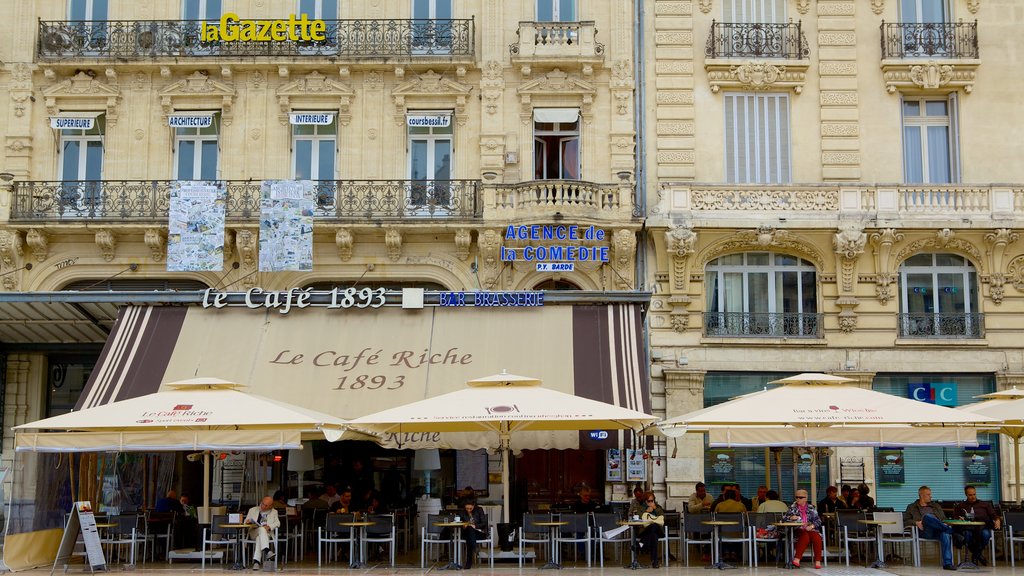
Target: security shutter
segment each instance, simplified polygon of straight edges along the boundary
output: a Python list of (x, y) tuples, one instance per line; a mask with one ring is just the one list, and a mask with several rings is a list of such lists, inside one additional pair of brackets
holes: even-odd
[(787, 0), (724, 0), (723, 5), (723, 12), (722, 21), (728, 23), (785, 23), (786, 7)]
[(757, 183), (766, 184), (789, 183), (791, 179), (789, 98), (787, 94), (764, 94), (730, 93), (724, 96), (725, 113), (726, 181), (730, 183)]

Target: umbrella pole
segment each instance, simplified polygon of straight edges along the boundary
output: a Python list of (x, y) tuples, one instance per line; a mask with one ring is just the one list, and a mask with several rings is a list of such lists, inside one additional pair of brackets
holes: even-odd
[(207, 514), (209, 514), (209, 507), (211, 506), (210, 499), (210, 476), (211, 456), (209, 451), (204, 452), (203, 481), (203, 504), (207, 509)]
[(502, 454), (502, 478), (503, 504), (503, 521), (507, 524), (510, 520), (510, 477), (509, 462), (510, 436), (507, 422), (501, 422), (500, 443)]
[(764, 447), (765, 470), (765, 484), (768, 489), (771, 489), (771, 452), (769, 447)]
[(1020, 502), (1021, 498), (1020, 491), (1021, 487), (1020, 464), (1020, 436), (1014, 436), (1014, 459), (1015, 481), (1015, 488), (1014, 493), (1016, 502)]
[(811, 469), (811, 479), (810, 502), (813, 504), (817, 503), (816, 493), (817, 483), (817, 477), (818, 465), (817, 461), (818, 455), (818, 448), (812, 448), (813, 452), (811, 454), (812, 458)]

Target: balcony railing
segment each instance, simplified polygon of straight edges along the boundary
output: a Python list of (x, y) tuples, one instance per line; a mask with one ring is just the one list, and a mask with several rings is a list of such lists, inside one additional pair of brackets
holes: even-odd
[(543, 22), (521, 21), (517, 30), (518, 40), (509, 46), (513, 60), (535, 60), (568, 58), (577, 59), (599, 59), (603, 57), (605, 50), (604, 45), (596, 41), (597, 30), (593, 21), (568, 22)]
[(886, 23), (881, 23), (881, 41), (882, 59), (925, 58), (956, 59), (979, 59), (979, 51), (977, 29), (977, 22), (937, 23)]
[(730, 23), (713, 21), (710, 34), (706, 44), (705, 53), (708, 58), (753, 58), (804, 59), (809, 57), (809, 45), (804, 37), (801, 22), (784, 24), (764, 23)]
[[(347, 219), (450, 218), (455, 220), (481, 217), (480, 182), (475, 180), (425, 181), (395, 180), (339, 180), (335, 181), (318, 181), (315, 190), (314, 217), (322, 220)], [(106, 221), (149, 222), (167, 219), (172, 181), (89, 181), (55, 182), (26, 181), (14, 182), (11, 221)], [(259, 217), (261, 208), (261, 181), (223, 181), (227, 193), (226, 218), (230, 220), (251, 220)]]
[(900, 338), (951, 339), (979, 339), (983, 337), (984, 331), (984, 314), (980, 313), (902, 313), (898, 315)]
[[(500, 185), (496, 187), (495, 205), (498, 210), (508, 210), (525, 211), (536, 210), (552, 214), (556, 212), (566, 212), (577, 215), (580, 211), (617, 214), (626, 209), (631, 216), (633, 211), (631, 198), (623, 198), (623, 188), (614, 184), (599, 184), (585, 181), (571, 180), (537, 180), (516, 184)], [(624, 191), (632, 197), (632, 189), (629, 185)]]
[(822, 338), (822, 313), (754, 313), (732, 312), (704, 312), (703, 317), (704, 335), (710, 337), (754, 337), (777, 338)]
[[(474, 54), (474, 23), (473, 19), (439, 20), (350, 19), (326, 21), (325, 41), (202, 41), (202, 21), (40, 21), (37, 53), (40, 60), (55, 60), (84, 58), (117, 59), (228, 57), (317, 57), (363, 59), (401, 57), (468, 57)], [(207, 24), (219, 26), (219, 21)]]

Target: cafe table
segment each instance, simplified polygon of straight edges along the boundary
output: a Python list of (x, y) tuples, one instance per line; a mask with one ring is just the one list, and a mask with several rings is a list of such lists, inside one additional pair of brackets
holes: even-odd
[(559, 548), (557, 544), (558, 538), (558, 528), (562, 526), (569, 525), (567, 521), (550, 520), (552, 521), (542, 521), (532, 522), (536, 526), (549, 528), (550, 533), (549, 537), (550, 551), (550, 555), (547, 563), (540, 567), (542, 569), (561, 569), (559, 554)]
[(888, 567), (885, 561), (882, 526), (890, 525), (894, 525), (898, 522), (891, 521), (868, 519), (859, 519), (858, 522), (869, 526), (874, 526), (877, 550), (876, 551), (877, 555), (876, 559), (869, 567), (878, 569)]
[(460, 559), (459, 532), (462, 528), (468, 526), (470, 522), (464, 521), (440, 521), (432, 523), (435, 527), (450, 528), (452, 546), (452, 553), (451, 558), (448, 564), (440, 568), (440, 570), (461, 570), (462, 566), (459, 562)]
[(247, 530), (254, 527), (255, 525), (247, 523), (221, 523), (218, 527), (239, 530), (239, 535), (236, 541), (237, 545), (237, 551), (235, 556), (235, 560), (231, 567), (232, 570), (241, 570), (245, 569), (243, 554), (243, 540), (245, 539)]
[(713, 527), (712, 564), (704, 568), (709, 569), (733, 569), (736, 567), (721, 560), (720, 539), (720, 529), (724, 526), (736, 526), (740, 524), (738, 521), (728, 520), (705, 520), (700, 523)]
[[(948, 519), (943, 521), (944, 523), (953, 527), (961, 527), (970, 529), (974, 529), (978, 527), (982, 527), (987, 524), (983, 521), (952, 519)], [(969, 556), (965, 553), (963, 553), (961, 562), (956, 565), (957, 569), (968, 569), (975, 570), (979, 568), (973, 561), (968, 560)], [(964, 541), (964, 547), (966, 547), (966, 538)]]
[(635, 570), (641, 568), (636, 556), (637, 540), (637, 528), (643, 526), (648, 523), (640, 520), (621, 520), (616, 523), (620, 526), (629, 526), (631, 533), (631, 563), (623, 568)]
[(357, 542), (356, 549), (357, 553), (357, 557), (351, 559), (350, 568), (361, 568), (366, 566), (366, 561), (365, 532), (367, 527), (376, 524), (372, 521), (368, 521), (355, 520), (337, 523), (341, 526), (345, 526), (355, 530)]
[(793, 564), (795, 552), (794, 549), (794, 530), (799, 527), (803, 527), (803, 523), (798, 521), (791, 521), (787, 522), (776, 522), (773, 524), (777, 527), (781, 527), (786, 529), (786, 568), (795, 568)]

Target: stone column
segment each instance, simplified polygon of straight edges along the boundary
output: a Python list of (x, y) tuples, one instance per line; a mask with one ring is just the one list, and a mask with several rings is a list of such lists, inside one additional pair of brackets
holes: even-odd
[[(3, 422), (3, 438), (2, 465), (13, 471), (4, 478), (4, 488), (9, 496), (34, 494), (36, 469), (17, 465), (15, 459), (13, 427), (39, 419), (43, 416), (46, 357), (38, 354), (10, 354), (7, 359)], [(16, 478), (21, 487), (17, 493), (12, 492), (12, 477)]]
[[(704, 434), (688, 434), (680, 438), (667, 440), (666, 475), (666, 506), (680, 508), (685, 500), (693, 492), (695, 484), (704, 479)], [(670, 418), (696, 410), (704, 408), (704, 380), (706, 372), (701, 370), (689, 370), (665, 369), (666, 416)]]

